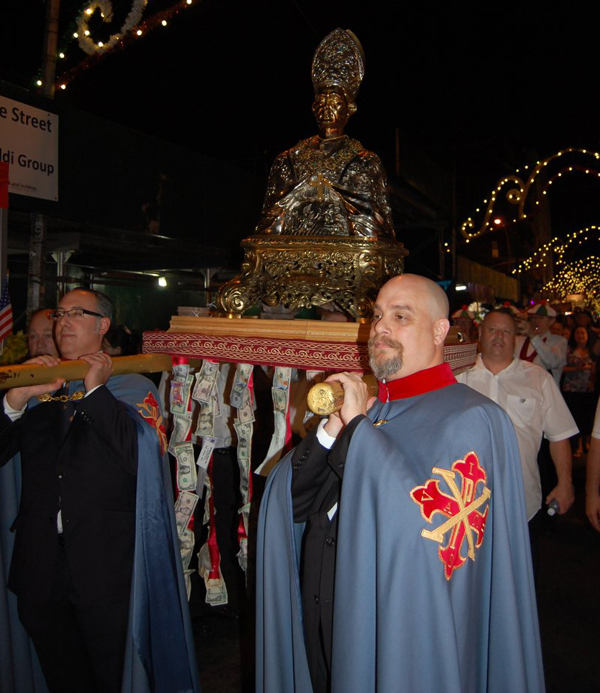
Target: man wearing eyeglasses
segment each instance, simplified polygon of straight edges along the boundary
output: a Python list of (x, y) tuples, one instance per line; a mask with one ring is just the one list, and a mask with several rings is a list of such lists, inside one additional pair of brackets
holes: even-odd
[[(50, 691), (120, 691), (124, 667), (130, 599), (137, 600), (135, 589), (131, 592), (134, 558), (146, 538), (140, 534), (144, 519), (140, 504), (158, 511), (151, 531), (154, 548), (160, 553), (173, 540), (172, 509), (160, 481), (153, 482), (152, 497), (139, 496), (148, 492), (148, 467), (159, 481), (162, 473), (158, 442), (165, 442), (158, 396), (150, 380), (138, 375), (112, 376), (112, 359), (101, 351), (102, 339), (109, 328), (113, 312), (109, 298), (99, 292), (78, 289), (67, 293), (51, 316), (55, 325), (55, 339), (62, 360), (85, 360), (90, 367), (83, 381), (66, 383), (62, 378), (50, 384), (9, 389), (0, 407), (0, 465), (20, 451), (23, 483), (18, 516), (13, 525), (16, 535), (8, 586), (17, 596), (19, 616), (35, 646)], [(177, 586), (181, 584), (176, 570), (161, 577), (165, 596), (173, 608), (162, 611), (182, 614)], [(182, 622), (163, 624), (163, 630), (179, 639), (180, 658), (167, 658), (175, 668), (186, 658)], [(29, 363), (55, 367), (61, 362), (56, 356), (44, 355), (31, 359)], [(181, 674), (192, 691), (193, 664), (174, 674), (174, 680)], [(162, 555), (161, 566), (178, 565), (177, 555)], [(142, 626), (132, 622), (133, 639)], [(143, 425), (139, 413), (153, 428)], [(148, 674), (160, 679), (157, 671)]]

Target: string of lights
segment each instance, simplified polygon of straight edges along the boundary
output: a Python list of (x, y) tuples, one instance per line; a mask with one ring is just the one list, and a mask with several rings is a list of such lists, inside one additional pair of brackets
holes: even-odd
[[(530, 167), (525, 165), (522, 175), (518, 168), (513, 175), (506, 176), (499, 181), (488, 199), (484, 200), (482, 206), (474, 210), (477, 215), (484, 209), (483, 220), (476, 231), (474, 216), (468, 217), (459, 228), (467, 242), (505, 223), (505, 218), (497, 212), (497, 205), (503, 197), (514, 209), (506, 220), (515, 223), (523, 220), (533, 213), (536, 207), (540, 205), (540, 199), (532, 199), (527, 212), (526, 205), (531, 195), (546, 196), (551, 185), (564, 176), (577, 171), (600, 178), (600, 153), (578, 148), (568, 148), (537, 162), (525, 182), (524, 177)], [(545, 175), (541, 187), (533, 185), (543, 171)], [(558, 164), (557, 170), (552, 170), (552, 165)]]
[[(99, 23), (109, 24), (115, 19), (111, 0), (93, 0), (83, 5), (76, 19), (76, 30), (70, 30), (68, 36), (64, 37), (57, 58), (62, 61), (67, 59), (67, 53), (78, 45), (87, 55), (73, 67), (62, 72), (56, 79), (56, 87), (64, 91), (74, 79), (89, 69), (96, 66), (105, 57), (116, 50), (125, 48), (135, 41), (144, 38), (156, 29), (167, 27), (172, 19), (183, 10), (193, 5), (198, 4), (199, 0), (180, 0), (170, 7), (141, 20), (149, 0), (133, 0), (131, 8), (119, 30), (111, 35), (106, 41), (95, 40), (92, 35), (92, 23)], [(43, 84), (39, 75), (36, 80), (36, 85), (41, 88)]]
[(97, 51), (105, 52), (111, 50), (132, 28), (138, 24), (146, 7), (148, 0), (134, 0), (132, 7), (119, 32), (111, 35), (109, 40), (105, 43), (101, 41), (96, 42), (92, 39), (89, 24), (95, 13), (99, 12), (101, 18), (104, 23), (110, 23), (113, 19), (113, 9), (110, 0), (95, 0), (80, 14), (77, 23), (77, 30), (72, 36), (78, 40), (79, 47), (88, 55), (94, 55)]
[[(565, 240), (555, 237), (541, 247), (531, 256), (519, 264), (512, 272), (512, 274), (520, 274), (534, 269), (547, 267), (551, 258), (555, 266), (563, 265), (566, 263), (565, 256), (568, 250), (572, 250), (575, 245), (581, 245), (587, 241), (600, 241), (600, 227), (592, 225), (573, 232), (568, 235)], [(554, 254), (552, 258), (550, 256)]]
[(559, 295), (563, 300), (570, 295), (583, 293), (586, 297), (586, 302), (596, 313), (600, 312), (600, 258), (592, 255), (584, 259), (576, 260), (565, 265), (542, 287), (542, 292)]

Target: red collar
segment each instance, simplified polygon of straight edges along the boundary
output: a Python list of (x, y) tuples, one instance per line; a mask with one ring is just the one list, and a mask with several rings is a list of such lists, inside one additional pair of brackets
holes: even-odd
[(406, 398), (415, 396), (443, 388), (457, 382), (448, 363), (444, 363), (418, 372), (404, 378), (396, 379), (386, 383), (379, 382), (378, 395), (378, 399), (383, 402)]

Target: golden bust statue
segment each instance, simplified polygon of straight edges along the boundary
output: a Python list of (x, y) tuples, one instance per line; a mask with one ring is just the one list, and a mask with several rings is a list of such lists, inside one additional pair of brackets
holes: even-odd
[(385, 172), (378, 156), (364, 149), (360, 142), (345, 135), (344, 130), (350, 116), (356, 112), (355, 100), (364, 72), (364, 59), (358, 39), (349, 31), (336, 29), (321, 42), (314, 55), (312, 70), (315, 98), (312, 108), (320, 133), (302, 141), (276, 158), (271, 169), (261, 219), (256, 229), (257, 234), (303, 235), (316, 236), (395, 237), (387, 191)]
[(343, 132), (351, 115), (356, 112), (356, 96), (364, 74), (364, 59), (361, 46), (352, 32), (336, 28), (320, 43), (313, 58), (312, 77), (315, 95), (313, 110), (319, 129), (318, 135), (302, 141), (276, 158), (271, 169), (261, 217), (253, 235), (243, 240), (244, 259), (240, 273), (221, 288), (216, 300), (217, 309), (231, 316), (238, 316), (252, 306), (283, 307), (291, 311), (305, 307), (331, 305), (348, 315), (358, 318), (369, 316), (379, 287), (389, 278), (402, 272), (405, 249), (395, 239), (384, 169), (379, 158)]

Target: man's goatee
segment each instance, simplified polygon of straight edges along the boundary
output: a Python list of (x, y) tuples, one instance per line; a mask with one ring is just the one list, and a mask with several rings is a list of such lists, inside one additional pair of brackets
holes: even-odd
[(369, 364), (372, 372), (376, 379), (381, 381), (389, 378), (398, 373), (402, 367), (402, 355), (403, 349), (401, 344), (394, 340), (383, 338), (379, 338), (380, 342), (394, 349), (397, 353), (380, 362), (373, 352), (376, 338), (371, 336), (368, 343), (369, 353)]

